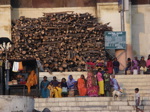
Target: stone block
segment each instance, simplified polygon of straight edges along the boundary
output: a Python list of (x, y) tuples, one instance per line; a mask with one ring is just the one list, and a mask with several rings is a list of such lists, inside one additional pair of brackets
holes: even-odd
[(38, 101), (40, 103), (44, 102), (45, 103), (47, 99), (45, 98), (39, 98)]
[(39, 106), (42, 107), (46, 107), (47, 105), (47, 103), (39, 103)]
[(80, 111), (80, 107), (62, 107), (62, 110), (65, 111)]
[(119, 106), (119, 110), (127, 110), (127, 111), (135, 109), (131, 106)]
[(79, 102), (67, 102), (66, 105), (69, 106), (77, 106), (77, 103)]
[(56, 107), (54, 106), (60, 106), (59, 103), (60, 102), (54, 103), (50, 102), (52, 103), (46, 103), (47, 105), (47, 107), (54, 107), (52, 106)]
[(119, 106), (115, 105), (117, 106), (108, 106), (108, 110), (114, 111), (115, 110), (119, 110)]
[(111, 102), (110, 105), (120, 105), (124, 106), (125, 104), (127, 107), (127, 102), (123, 101), (113, 101), (115, 102)]
[(58, 102), (58, 105), (61, 106), (68, 106), (67, 103), (68, 102)]

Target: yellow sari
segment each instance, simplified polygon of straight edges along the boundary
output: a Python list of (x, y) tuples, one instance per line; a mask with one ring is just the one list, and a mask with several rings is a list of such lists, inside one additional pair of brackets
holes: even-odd
[(62, 89), (59, 87), (55, 87), (54, 90), (54, 94), (55, 98), (61, 98), (62, 96), (61, 97)]

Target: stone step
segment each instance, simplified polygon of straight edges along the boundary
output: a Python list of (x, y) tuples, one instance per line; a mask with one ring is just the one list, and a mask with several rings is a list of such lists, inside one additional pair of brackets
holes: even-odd
[[(140, 89), (140, 94), (145, 93), (150, 94), (150, 90), (148, 88), (147, 90), (143, 89), (144, 90)], [(124, 93), (133, 93), (134, 95), (134, 89), (129, 89), (127, 90), (123, 90)]]
[[(40, 103), (48, 103), (55, 102), (53, 103), (58, 102), (119, 102), (119, 101), (115, 101), (117, 100), (114, 101), (114, 99), (113, 97), (67, 97), (65, 98), (34, 98), (35, 102)], [(120, 101), (120, 102), (132, 101), (134, 101), (134, 96), (128, 96), (124, 99), (123, 97), (122, 101)], [(150, 95), (149, 97), (143, 96), (145, 97), (141, 97), (140, 99), (146, 101), (150, 101)]]
[[(144, 93), (139, 95), (142, 97), (149, 97), (150, 95), (150, 94), (149, 94)], [(135, 96), (133, 95), (135, 94), (130, 93), (126, 94), (125, 98), (126, 97), (131, 96)]]
[[(104, 111), (112, 111), (110, 112), (114, 111), (117, 112), (115, 111), (119, 112), (123, 111), (126, 112), (130, 112), (135, 111), (134, 106), (106, 106), (100, 105), (102, 106), (87, 106), (89, 107), (85, 106), (75, 106), (65, 107), (67, 106), (61, 107), (57, 107), (59, 106), (53, 107), (46, 107), (49, 108), (52, 112), (56, 111), (58, 112), (67, 111), (71, 111), (69, 112), (74, 111), (78, 111), (76, 112), (85, 111), (101, 111), (99, 112)], [(140, 108), (145, 110), (149, 110), (149, 108), (146, 108), (149, 106), (145, 107), (147, 106), (143, 107), (145, 106), (140, 106)], [(44, 108), (46, 108), (41, 106), (37, 109), (40, 111)]]
[[(90, 107), (91, 106), (98, 106), (99, 107), (104, 106), (102, 107), (107, 106), (111, 106), (109, 107), (113, 106), (111, 107), (115, 106), (113, 107), (120, 106), (134, 106), (135, 104), (135, 102), (133, 101), (127, 101), (129, 102), (125, 101), (127, 102), (117, 101), (119, 102), (66, 102), (68, 103), (64, 102), (57, 102), (43, 103), (35, 103), (35, 106), (36, 108), (41, 107), (56, 107), (56, 106), (60, 107), (64, 107), (65, 105), (65, 107), (76, 106), (81, 106), (79, 107), (84, 106)], [(144, 107), (147, 106), (147, 109), (150, 109), (149, 105), (150, 107), (150, 101), (143, 101), (142, 99), (141, 104), (142, 105), (144, 105)]]
[(137, 83), (138, 81), (138, 83), (143, 82), (149, 82), (150, 80), (150, 79), (145, 78), (141, 79), (131, 79), (133, 78), (129, 79), (123, 79), (115, 78), (119, 81), (117, 82), (128, 83), (132, 83), (133, 82)]
[[(137, 112), (135, 111), (77, 111), (80, 112)], [(76, 111), (60, 111), (63, 112), (78, 112)], [(52, 111), (55, 112), (59, 112), (57, 111)], [(145, 111), (148, 112), (150, 111)]]
[[(124, 90), (130, 90), (134, 91), (135, 87), (135, 86), (128, 86), (125, 88), (124, 89), (125, 85), (124, 87), (120, 84), (121, 86), (121, 88), (122, 86)], [(138, 86), (139, 90), (140, 88), (140, 91), (145, 89), (146, 90), (150, 88), (149, 86), (143, 86), (145, 87), (141, 86)], [(137, 87), (136, 87), (136, 88), (137, 88)]]

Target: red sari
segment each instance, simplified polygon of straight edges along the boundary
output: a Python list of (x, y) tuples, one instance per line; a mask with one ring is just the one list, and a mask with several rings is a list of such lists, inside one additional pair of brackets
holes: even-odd
[(111, 74), (113, 74), (113, 62), (112, 61), (108, 61), (107, 64), (108, 73)]
[(97, 83), (96, 85), (97, 81), (92, 72), (88, 72), (87, 83), (87, 92), (88, 96), (92, 97), (93, 96), (97, 97), (98, 95), (98, 87)]
[(84, 79), (80, 78), (78, 80), (78, 87), (79, 95), (81, 96), (85, 96), (87, 92), (87, 90), (85, 86), (86, 86), (86, 83)]

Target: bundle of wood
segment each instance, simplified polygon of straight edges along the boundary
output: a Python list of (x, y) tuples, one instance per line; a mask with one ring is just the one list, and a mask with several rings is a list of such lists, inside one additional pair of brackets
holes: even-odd
[(100, 57), (101, 59), (105, 59), (106, 56), (104, 48), (104, 32), (106, 31), (110, 31), (113, 29), (107, 25), (109, 24), (102, 24), (97, 22), (97, 19), (90, 14), (88, 13), (78, 14), (65, 12), (61, 12), (59, 13), (44, 13), (44, 17), (34, 18), (27, 18), (22, 16), (18, 20), (12, 21), (12, 40), (14, 44), (10, 50), (8, 54), (9, 59), (25, 59), (36, 58), (40, 59), (41, 62), (45, 70), (58, 71), (84, 71), (85, 69), (85, 62), (90, 58), (94, 61)]

